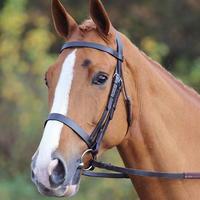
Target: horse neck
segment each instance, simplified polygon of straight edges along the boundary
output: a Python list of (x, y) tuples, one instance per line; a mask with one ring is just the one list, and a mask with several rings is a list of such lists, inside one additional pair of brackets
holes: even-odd
[[(126, 137), (118, 149), (127, 167), (150, 170), (165, 171), (163, 172), (172, 171), (182, 172), (187, 171), (200, 171), (199, 153), (200, 147), (200, 98), (195, 92), (185, 86), (174, 78), (160, 66), (152, 61), (135, 47), (128, 42), (129, 47), (125, 54), (129, 74), (131, 74), (134, 87), (131, 88), (132, 92), (132, 97), (134, 116), (134, 122)], [(150, 178), (134, 177), (132, 181), (141, 199), (187, 199), (193, 195), (200, 198), (200, 185), (196, 182), (186, 181), (188, 182), (163, 180)], [(184, 188), (187, 184), (187, 190)]]

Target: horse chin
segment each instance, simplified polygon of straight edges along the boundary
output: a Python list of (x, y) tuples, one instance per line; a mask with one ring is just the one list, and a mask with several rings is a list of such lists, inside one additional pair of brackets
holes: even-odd
[(50, 189), (41, 189), (39, 186), (38, 190), (42, 195), (52, 197), (68, 197), (68, 198), (73, 196), (78, 192), (79, 188), (79, 184), (77, 185), (71, 185), (64, 187), (66, 188)]
[(78, 191), (79, 189), (79, 185), (69, 185), (71, 186), (67, 186), (63, 196), (66, 197), (71, 197), (75, 195)]

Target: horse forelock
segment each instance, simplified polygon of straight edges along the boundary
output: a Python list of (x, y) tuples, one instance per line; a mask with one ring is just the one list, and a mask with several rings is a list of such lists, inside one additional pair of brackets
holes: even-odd
[(84, 21), (83, 22), (83, 23), (79, 25), (79, 29), (84, 32), (89, 32), (93, 30), (96, 30), (96, 26), (94, 22), (93, 23), (92, 19), (88, 19)]

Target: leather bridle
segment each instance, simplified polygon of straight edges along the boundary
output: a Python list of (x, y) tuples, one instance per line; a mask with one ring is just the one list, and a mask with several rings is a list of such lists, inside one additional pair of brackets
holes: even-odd
[[(123, 93), (127, 115), (127, 123), (129, 128), (132, 122), (131, 102), (127, 94), (122, 71), (122, 64), (124, 60), (123, 55), (123, 45), (119, 34), (117, 31), (116, 36), (117, 51), (111, 48), (100, 44), (88, 42), (81, 41), (71, 42), (65, 42), (62, 48), (61, 52), (66, 49), (73, 48), (89, 48), (98, 50), (109, 54), (118, 60), (116, 65), (112, 80), (112, 83), (106, 106), (102, 115), (97, 125), (91, 134), (86, 133), (76, 122), (69, 118), (61, 114), (57, 113), (51, 113), (45, 123), (45, 127), (48, 121), (58, 121), (62, 123), (68, 127), (87, 144), (88, 148), (83, 154), (80, 160), (80, 164), (79, 168), (83, 169), (83, 175), (92, 177), (111, 178), (127, 178), (131, 175), (162, 178), (171, 179), (200, 179), (200, 173), (170, 173), (133, 169), (114, 166), (110, 164), (99, 162), (97, 162), (95, 158), (99, 151), (100, 145), (108, 127), (110, 122), (113, 118), (119, 97), (121, 93)], [(83, 165), (84, 156), (89, 153), (92, 154), (93, 158), (90, 162), (90, 165), (88, 169), (84, 169), (84, 163)], [(116, 172), (118, 173), (98, 173), (92, 172), (95, 167), (112, 171)]]
[(113, 117), (116, 107), (120, 93), (124, 88), (124, 92), (123, 92), (125, 100), (127, 111), (127, 122), (129, 127), (131, 123), (130, 101), (125, 90), (125, 87), (123, 87), (122, 69), (123, 55), (123, 49), (121, 41), (118, 33), (116, 39), (117, 47), (117, 51), (109, 47), (99, 44), (87, 42), (80, 41), (74, 42), (68, 42), (63, 45), (61, 52), (66, 49), (73, 48), (90, 48), (102, 51), (107, 53), (117, 59), (117, 65), (116, 65), (112, 80), (112, 84), (107, 103), (103, 113), (97, 125), (91, 134), (86, 133), (78, 124), (71, 119), (62, 115), (58, 113), (54, 113), (50, 114), (45, 124), (45, 126), (48, 121), (53, 120), (58, 121), (69, 127), (71, 129), (85, 142), (93, 155), (94, 156), (97, 154), (102, 140), (105, 133), (109, 124)]

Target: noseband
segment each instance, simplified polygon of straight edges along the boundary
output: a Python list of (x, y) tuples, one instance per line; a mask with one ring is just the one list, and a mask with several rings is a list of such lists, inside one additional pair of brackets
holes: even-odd
[[(81, 158), (81, 162), (80, 166), (83, 170), (83, 175), (92, 177), (111, 178), (129, 178), (129, 175), (143, 176), (150, 177), (154, 177), (170, 179), (200, 179), (200, 173), (171, 173), (151, 171), (134, 169), (125, 168), (114, 166), (110, 164), (95, 161), (95, 158), (99, 151), (100, 145), (108, 127), (110, 122), (113, 118), (120, 94), (123, 93), (127, 115), (127, 123), (129, 128), (131, 126), (132, 120), (131, 103), (126, 91), (126, 88), (124, 82), (122, 70), (123, 56), (123, 46), (119, 35), (117, 32), (116, 37), (117, 51), (111, 48), (100, 44), (88, 42), (79, 41), (73, 42), (66, 42), (63, 46), (60, 53), (65, 49), (76, 48), (89, 48), (98, 50), (107, 53), (117, 59), (117, 63), (115, 69), (112, 80), (112, 83), (106, 106), (102, 115), (97, 125), (91, 134), (86, 133), (76, 122), (69, 118), (61, 114), (57, 113), (51, 113), (46, 121), (44, 127), (48, 121), (58, 121), (62, 123), (68, 127), (87, 144), (88, 148), (83, 154)], [(83, 162), (84, 156), (88, 153), (92, 153), (93, 159), (90, 163), (90, 167), (87, 169), (83, 169)], [(118, 173), (99, 173), (91, 172), (95, 167), (112, 171), (116, 172)]]

